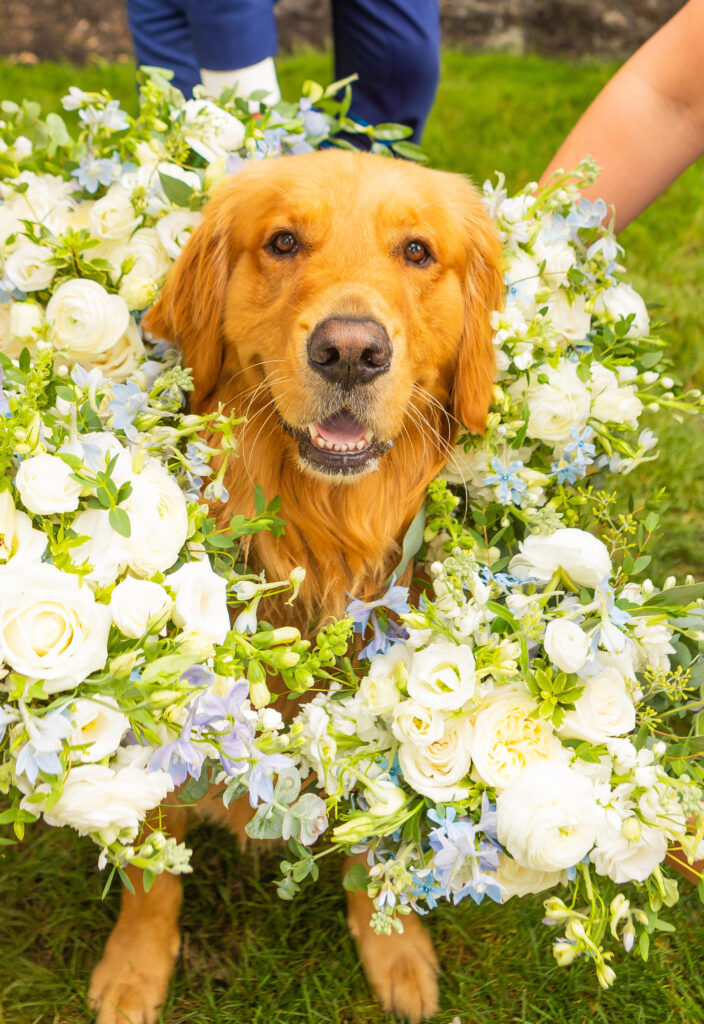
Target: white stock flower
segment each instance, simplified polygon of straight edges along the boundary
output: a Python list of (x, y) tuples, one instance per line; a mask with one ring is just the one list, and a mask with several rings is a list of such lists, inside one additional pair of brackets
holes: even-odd
[[(666, 835), (656, 827), (640, 823), (635, 827), (640, 837), (636, 840), (629, 840), (623, 833), (623, 829), (618, 829), (605, 820), (598, 830), (596, 848), (590, 852), (590, 857), (598, 874), (607, 876), (618, 884), (634, 881), (643, 882), (665, 858), (668, 843)], [(638, 819), (628, 819), (629, 823)]]
[(125, 539), (125, 545), (128, 552), (128, 564), (137, 576), (149, 577), (156, 572), (168, 570), (177, 559), (188, 533), (188, 518), (186, 500), (182, 491), (174, 479), (160, 463), (153, 459), (148, 461), (141, 473), (134, 475), (132, 482), (132, 492), (122, 505), (130, 517), (131, 532), (130, 537)]
[(119, 289), (119, 294), (131, 310), (141, 310), (155, 302), (159, 288), (172, 264), (161, 243), (158, 233), (154, 228), (141, 228), (129, 239), (128, 252), (134, 261), (131, 268), (122, 279)]
[(108, 351), (91, 359), (91, 365), (97, 367), (111, 380), (119, 382), (123, 381), (135, 372), (145, 352), (141, 331), (134, 319), (130, 317), (126, 331)]
[(226, 635), (230, 628), (230, 622), (227, 604), (226, 580), (215, 573), (207, 558), (184, 564), (175, 572), (166, 577), (166, 584), (174, 590), (176, 596), (172, 617), (174, 622), (188, 632), (196, 632), (210, 636), (215, 643), (223, 643)]
[(60, 284), (47, 305), (46, 316), (55, 333), (55, 342), (58, 347), (65, 348), (68, 358), (91, 362), (112, 348), (127, 331), (130, 319), (128, 307), (123, 298), (118, 295), (110, 294), (97, 282), (85, 279), (73, 279)]
[[(540, 367), (539, 373), (535, 374), (533, 383), (529, 384), (523, 396), (529, 407), (527, 435), (552, 445), (563, 445), (571, 441), (573, 428), (581, 433), (585, 428), (590, 410), (590, 396), (585, 384), (578, 377), (575, 363), (562, 359), (555, 368), (548, 365)], [(510, 389), (514, 398), (519, 398), (526, 383), (522, 380)], [(540, 383), (538, 375), (547, 377), (547, 382)]]
[(128, 576), (113, 589), (110, 600), (110, 608), (114, 623), (124, 635), (136, 640), (145, 634), (150, 623), (157, 621), (161, 625), (172, 608), (172, 602), (164, 587), (157, 583), (138, 579)]
[(537, 894), (552, 888), (565, 881), (564, 871), (543, 871), (520, 865), (510, 857), (500, 853), (498, 867), (492, 876), (494, 881), (503, 889), (503, 903), (515, 896), (521, 897), (531, 894)]
[(414, 700), (409, 699), (401, 702), (395, 707), (391, 727), (394, 737), (402, 743), (410, 744), (418, 746), (426, 746), (440, 739), (443, 735), (445, 727), (445, 720), (443, 714), (439, 711), (425, 707)]
[(598, 812), (594, 788), (591, 781), (560, 762), (543, 761), (526, 768), (509, 787), (497, 796), (497, 834), (499, 840), (513, 858), (521, 865), (541, 871), (558, 871), (576, 865), (593, 847), (596, 835)]
[(91, 204), (89, 215), (89, 226), (92, 237), (104, 241), (126, 241), (138, 227), (143, 218), (137, 215), (128, 192), (120, 184), (114, 183), (108, 190), (104, 196)]
[(74, 687), (93, 672), (104, 667), (107, 656), (107, 642), (111, 619), (109, 608), (96, 603), (89, 586), (80, 584), (77, 576), (62, 572), (50, 564), (42, 563), (23, 566), (21, 572), (2, 579), (0, 590), (0, 657), (16, 671), (31, 678), (44, 680), (45, 691), (51, 693)]
[(577, 624), (566, 619), (552, 619), (547, 626), (543, 641), (545, 650), (551, 662), (558, 668), (567, 673), (578, 672), (588, 659), (590, 652), (590, 643), (589, 638)]
[(407, 686), (409, 696), (425, 707), (446, 711), (452, 711), (460, 708), (474, 696), (476, 686), (475, 663), (471, 649), (466, 645), (458, 645), (444, 640), (430, 644), (427, 648), (415, 652), (409, 672)]
[(547, 303), (548, 308), (547, 315), (554, 329), (568, 341), (581, 341), (585, 339), (590, 329), (591, 323), (591, 315), (586, 310), (585, 297), (579, 293), (570, 300), (564, 290), (560, 289), (550, 297)]
[(499, 687), (485, 698), (471, 719), (470, 750), (472, 758), (473, 772), (486, 786), (496, 788), (498, 792), (507, 788), (527, 766), (543, 761), (557, 762), (566, 756), (548, 721), (533, 715), (537, 706), (529, 695), (509, 687)]
[(32, 513), (44, 515), (74, 511), (78, 508), (82, 485), (70, 477), (73, 471), (59, 456), (42, 453), (23, 460), (18, 470), (15, 482), (23, 504)]
[(400, 766), (406, 782), (417, 792), (439, 802), (464, 799), (469, 791), (468, 787), (459, 785), (468, 773), (471, 763), (469, 748), (469, 722), (464, 716), (446, 720), (444, 736), (425, 746), (418, 746), (412, 743), (402, 743), (398, 752)]
[(563, 723), (560, 729), (560, 736), (581, 739), (597, 745), (631, 732), (635, 726), (635, 709), (622, 675), (616, 668), (607, 667), (599, 675), (585, 680), (585, 690), (575, 703), (574, 710), (566, 710)]
[(182, 249), (189, 239), (191, 234), (202, 220), (202, 213), (183, 210), (174, 210), (158, 221), (156, 225), (156, 231), (163, 247), (168, 256), (174, 261), (179, 255)]
[(565, 239), (549, 240), (539, 234), (532, 245), (533, 257), (539, 265), (545, 264), (542, 273), (553, 291), (567, 282), (568, 271), (576, 264), (577, 258), (574, 248)]
[(53, 256), (52, 250), (32, 242), (24, 242), (7, 257), (4, 267), (4, 273), (14, 287), (25, 293), (46, 289), (50, 284), (56, 272), (56, 268), (47, 261)]
[(187, 100), (184, 106), (184, 138), (191, 148), (209, 163), (239, 149), (244, 142), (245, 130), (241, 122), (209, 100), (199, 99)]
[(605, 544), (588, 532), (574, 528), (562, 528), (550, 534), (531, 534), (519, 545), (520, 553), (513, 557), (509, 565), (509, 571), (521, 579), (533, 578), (542, 582), (548, 582), (559, 567), (563, 569), (573, 582), (581, 586), (595, 588), (611, 574), (611, 560)]
[(0, 492), (0, 565), (11, 562), (13, 571), (26, 563), (39, 562), (46, 548), (47, 536), (42, 532), (33, 528), (30, 516), (16, 508), (10, 492), (6, 490)]
[(634, 318), (627, 336), (631, 338), (638, 338), (647, 335), (650, 327), (649, 317), (645, 303), (639, 294), (629, 285), (624, 282), (601, 291), (594, 304), (594, 312), (605, 314), (616, 321), (633, 314)]
[(72, 706), (72, 715), (74, 729), (68, 738), (69, 743), (72, 748), (71, 758), (82, 762), (97, 762), (114, 753), (130, 726), (129, 719), (120, 711), (114, 698), (109, 696), (100, 696), (93, 699), (78, 698)]

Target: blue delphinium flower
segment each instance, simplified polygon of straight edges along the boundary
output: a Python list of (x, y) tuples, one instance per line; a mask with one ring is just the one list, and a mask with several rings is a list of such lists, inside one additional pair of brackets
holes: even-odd
[(595, 445), (591, 443), (591, 439), (594, 435), (594, 430), (590, 427), (586, 427), (581, 434), (576, 427), (572, 426), (570, 432), (573, 440), (565, 446), (564, 451), (570, 454), (577, 465), (584, 469), (593, 463), (593, 457), (595, 453)]
[(504, 505), (514, 504), (519, 507), (527, 490), (527, 484), (517, 475), (524, 465), (520, 459), (512, 461), (508, 466), (503, 464), (495, 455), (491, 461), (491, 466), (495, 473), (482, 479), (485, 485), (498, 485), (497, 496), (499, 501)]
[(387, 613), (391, 611), (398, 615), (409, 613), (408, 588), (398, 585), (393, 581), (385, 595), (374, 601), (366, 602), (352, 598), (345, 614), (353, 619), (355, 632), (363, 636), (370, 625), (373, 631), (373, 638), (360, 653), (361, 658), (371, 658), (379, 653), (385, 653), (395, 640), (406, 636), (405, 629), (389, 618)]
[(118, 100), (112, 100), (101, 110), (96, 107), (92, 106), (79, 110), (79, 118), (86, 124), (90, 126), (102, 126), (114, 131), (121, 131), (129, 128), (129, 120), (126, 112), (121, 109)]
[(182, 785), (189, 775), (198, 781), (200, 777), (204, 760), (204, 753), (192, 743), (193, 721), (192, 713), (182, 728), (179, 737), (157, 749), (149, 759), (148, 766), (150, 771), (161, 770), (167, 772), (171, 777), (175, 785)]
[(279, 754), (262, 754), (255, 750), (256, 761), (252, 769), (249, 782), (249, 798), (251, 807), (256, 807), (260, 801), (264, 803), (271, 803), (274, 797), (272, 773), (278, 772), (285, 768), (294, 766), (292, 762), (287, 756)]
[(309, 98), (305, 97), (300, 99), (299, 104), (299, 112), (305, 128), (306, 135), (311, 138), (317, 139), (329, 135), (329, 128), (328, 123), (324, 115), (319, 111), (314, 109), (312, 102)]
[(49, 775), (57, 775), (62, 769), (59, 755), (63, 740), (69, 736), (73, 729), (73, 723), (64, 709), (53, 711), (42, 717), (37, 716), (27, 720), (28, 741), (21, 749), (17, 758), (16, 767), (17, 774), (24, 774), (33, 786), (39, 771)]
[(109, 402), (109, 408), (113, 414), (113, 429), (123, 429), (133, 424), (137, 415), (147, 410), (149, 399), (148, 394), (141, 390), (135, 382), (129, 381), (124, 384), (114, 384), (113, 389), (114, 398)]
[(77, 168), (71, 172), (72, 176), (76, 177), (81, 188), (92, 194), (98, 190), (99, 185), (108, 186), (113, 182), (113, 163), (109, 158), (99, 159), (92, 156), (86, 156), (81, 159)]
[[(431, 811), (427, 814), (433, 820), (439, 821), (438, 827), (429, 833), (429, 846), (434, 850), (433, 869), (435, 877), (448, 894), (452, 893), (453, 902), (457, 904), (468, 895), (479, 904), (485, 895), (497, 902), (502, 902), (502, 891), (495, 879), (494, 873), (497, 869), (499, 852), (495, 844), (488, 838), (479, 838), (480, 826), (469, 819), (457, 819), (453, 809), (448, 809), (445, 818), (441, 819)], [(483, 817), (488, 828), (494, 828), (492, 813), (487, 807)]]

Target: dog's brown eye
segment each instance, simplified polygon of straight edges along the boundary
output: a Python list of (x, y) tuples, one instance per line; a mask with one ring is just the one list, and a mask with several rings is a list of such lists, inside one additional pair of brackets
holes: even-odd
[(270, 247), (275, 253), (283, 255), (292, 255), (296, 253), (298, 249), (298, 241), (292, 233), (284, 231), (276, 234), (272, 239), (270, 243)]
[(423, 265), (430, 259), (430, 253), (428, 247), (422, 242), (418, 240), (411, 240), (404, 246), (404, 256), (407, 261), (419, 265)]

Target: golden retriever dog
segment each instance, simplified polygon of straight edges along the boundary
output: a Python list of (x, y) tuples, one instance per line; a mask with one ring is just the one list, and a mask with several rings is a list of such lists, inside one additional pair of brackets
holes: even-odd
[[(253, 482), (259, 483), (268, 497), (281, 495), (287, 532), (279, 540), (262, 533), (253, 537), (250, 559), (272, 579), (284, 579), (297, 564), (308, 569), (295, 614), (304, 629), (345, 610), (349, 594), (368, 599), (377, 595), (399, 560), (400, 542), (422, 503), (426, 489), (445, 461), (460, 424), (473, 431), (482, 431), (491, 400), (494, 365), (489, 314), (502, 303), (501, 245), (479, 197), (463, 177), (373, 155), (330, 150), (318, 153), (253, 163), (219, 187), (147, 320), (153, 334), (177, 341), (194, 376), (193, 410), (227, 409), (247, 418), (241, 434), (240, 456), (227, 481), (230, 502), (218, 512), (225, 524), (234, 512), (253, 513)], [(147, 895), (136, 871), (133, 895), (124, 890), (120, 916), (91, 982), (90, 997), (102, 1024), (152, 1024), (163, 1001), (179, 946), (178, 919), (182, 884), (176, 876), (160, 875)], [(429, 936), (417, 917), (409, 916), (402, 935), (377, 936), (369, 926), (371, 903), (362, 891), (349, 894), (349, 924), (371, 985), (384, 1009), (417, 1022), (437, 1011), (437, 964)], [(227, 812), (220, 801), (204, 799), (198, 810), (218, 817), (240, 833), (251, 811), (248, 802), (236, 801)], [(186, 830), (186, 810), (175, 806), (166, 810), (168, 830), (180, 838)], [(281, 605), (281, 621), (292, 613)]]

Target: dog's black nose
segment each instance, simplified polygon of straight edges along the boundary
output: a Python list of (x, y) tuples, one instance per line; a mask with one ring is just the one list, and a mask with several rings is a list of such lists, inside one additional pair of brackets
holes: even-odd
[(378, 322), (372, 319), (333, 318), (319, 322), (310, 336), (307, 347), (309, 363), (313, 369), (330, 381), (346, 388), (369, 382), (388, 370), (391, 362), (392, 346), (385, 328)]

